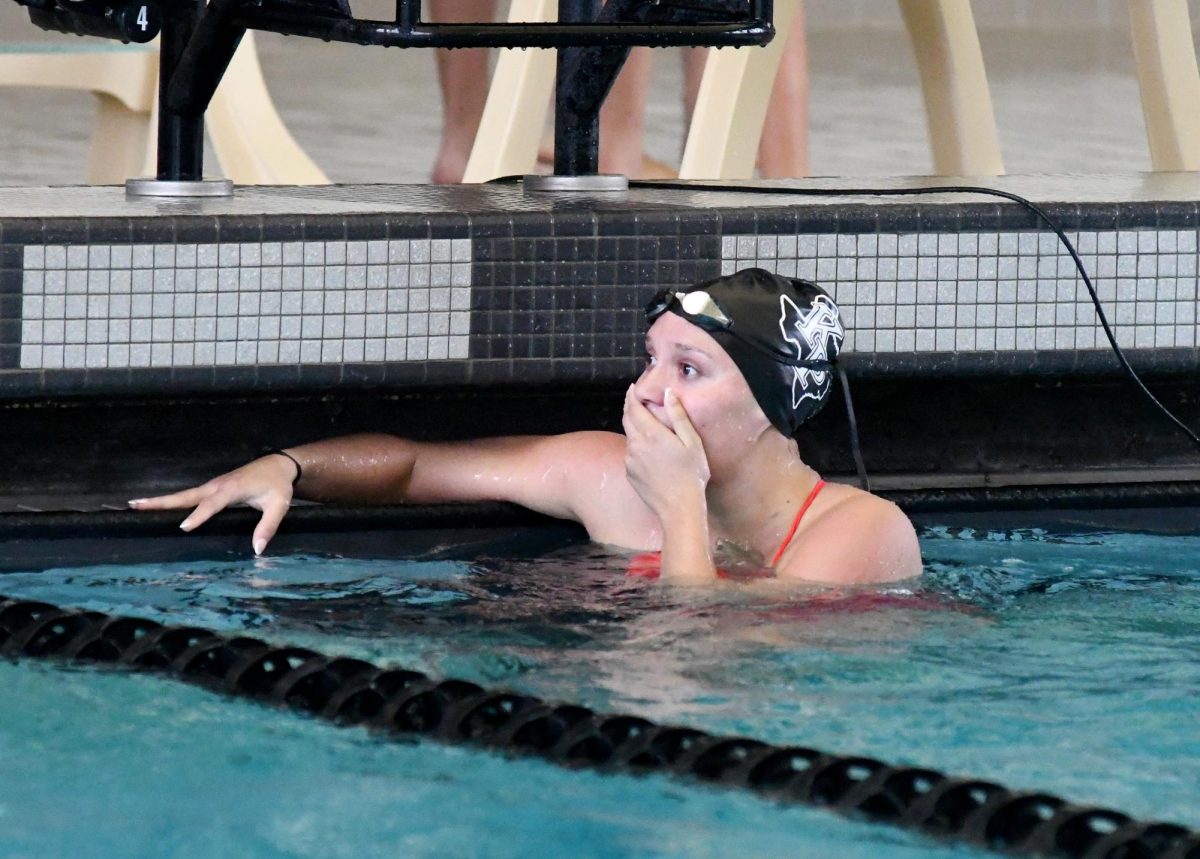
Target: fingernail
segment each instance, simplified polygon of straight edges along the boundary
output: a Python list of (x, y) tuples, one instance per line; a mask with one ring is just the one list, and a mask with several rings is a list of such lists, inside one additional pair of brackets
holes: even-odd
[(667, 387), (664, 392), (664, 400), (673, 400), (675, 396), (671, 388)]
[(133, 507), (143, 504), (148, 499), (142, 498), (127, 501), (127, 505)]
[(186, 519), (180, 523), (179, 527), (181, 530), (188, 531), (191, 527), (191, 523), (190, 519)]
[(261, 538), (253, 540), (253, 548), (255, 556), (260, 556), (265, 549), (266, 541)]

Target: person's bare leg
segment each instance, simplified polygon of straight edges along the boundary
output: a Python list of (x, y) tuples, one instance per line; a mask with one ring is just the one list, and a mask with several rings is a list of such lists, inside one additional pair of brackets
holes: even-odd
[(758, 173), (763, 178), (792, 178), (808, 176), (810, 172), (809, 153), (809, 88), (806, 35), (803, 2), (795, 13), (771, 95), (757, 157)]
[(682, 48), (683, 71), (684, 75), (684, 114), (685, 132), (689, 127), (695, 108), (704, 68), (709, 49), (701, 47)]
[[(435, 49), (443, 112), (443, 124), (441, 140), (432, 173), (433, 183), (454, 183), (461, 182), (474, 141), (487, 97), (489, 80), (488, 54), (486, 48), (470, 49)], [(441, 22), (491, 21), (495, 13), (495, 0), (429, 0), (427, 7), (429, 20)]]
[(600, 119), (600, 142), (599, 172), (623, 174), (633, 178), (642, 178), (646, 102), (652, 61), (651, 48), (639, 46), (631, 51), (601, 110)]
[[(802, 3), (795, 13), (770, 98), (756, 162), (760, 176), (764, 178), (795, 178), (809, 175), (809, 91), (806, 36)], [(684, 94), (686, 123), (689, 128), (697, 99), (708, 49), (702, 48), (684, 49)]]

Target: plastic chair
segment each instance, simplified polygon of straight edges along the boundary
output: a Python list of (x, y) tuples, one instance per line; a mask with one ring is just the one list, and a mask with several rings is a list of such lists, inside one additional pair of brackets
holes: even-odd
[(227, 178), (239, 184), (317, 185), (331, 183), (326, 175), (298, 145), (287, 129), (275, 108), (265, 84), (251, 32), (247, 31), (205, 114), (206, 125), (217, 157)]
[(708, 50), (679, 172), (680, 179), (752, 179), (771, 92), (787, 42), (793, 19), (799, 8), (799, 0), (778, 0), (773, 7), (773, 24), (777, 35), (766, 47), (722, 51)]
[(127, 177), (146, 174), (147, 153), (152, 150), (150, 118), (155, 99), (157, 74), (157, 51), (153, 45), (123, 45), (98, 41), (81, 45), (54, 42), (40, 43), (0, 44), (0, 84), (12, 86), (49, 87), (92, 91), (97, 96), (98, 108), (88, 159), (87, 175), (89, 183), (102, 184), (122, 183)]
[[(553, 93), (556, 68), (556, 51), (552, 49), (503, 49), (498, 52), (488, 96), (468, 162), (464, 171), (463, 183), (482, 183), (501, 176), (532, 173), (536, 166), (538, 149)], [(511, 0), (508, 21), (554, 21), (557, 17), (557, 0)]]
[[(944, 175), (998, 175), (1004, 172), (989, 91), (969, 0), (898, 0), (917, 56), (929, 124), (935, 172)], [(709, 52), (679, 174), (682, 179), (735, 179), (752, 177), (767, 104), (793, 17), (801, 0), (776, 0), (773, 18), (778, 35), (767, 47)], [(554, 55), (549, 50), (501, 51), (476, 139), (463, 182), (482, 182), (499, 176), (533, 171), (537, 148), (553, 89)], [(552, 20), (557, 6), (546, 0), (514, 0), (509, 20)]]
[[(89, 153), (87, 176), (91, 184), (119, 184), (131, 177), (156, 174), (156, 104), (158, 57), (156, 46), (92, 42), (81, 45), (52, 42), (48, 43), (0, 43), (0, 85), (53, 87), (92, 91), (100, 102)], [(259, 65), (253, 35), (247, 32), (206, 113), (206, 126), (223, 173), (237, 184), (328, 184), (329, 180), (292, 138), (271, 102)]]
[(1200, 171), (1200, 78), (1186, 0), (1129, 0), (1133, 49), (1152, 164), (1154, 171)]
[[(968, 0), (898, 0), (914, 48), (926, 110), (935, 173), (941, 175), (1000, 175), (1005, 172), (978, 37)], [(793, 17), (799, 9), (799, 0), (778, 0), (774, 6), (775, 29), (780, 34), (764, 49), (709, 52), (681, 166), (680, 179), (751, 179), (768, 102)]]
[(900, 9), (912, 42), (921, 81), (935, 173), (939, 175), (978, 176), (1004, 175), (1004, 169), (990, 94), (978, 36), (969, 0), (899, 0)]

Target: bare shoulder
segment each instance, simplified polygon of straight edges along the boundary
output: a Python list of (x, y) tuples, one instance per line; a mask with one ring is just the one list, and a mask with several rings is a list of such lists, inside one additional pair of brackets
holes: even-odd
[(798, 534), (780, 566), (780, 575), (834, 583), (874, 583), (901, 580), (921, 573), (920, 551), (914, 527), (906, 515), (892, 502), (854, 487), (830, 484), (822, 505), (813, 509), (815, 515)]
[(829, 496), (829, 507), (822, 511), (822, 517), (827, 515), (841, 518), (845, 521), (854, 521), (877, 526), (890, 525), (912, 531), (913, 527), (907, 517), (896, 504), (879, 496), (856, 487), (842, 484), (831, 484), (826, 491)]

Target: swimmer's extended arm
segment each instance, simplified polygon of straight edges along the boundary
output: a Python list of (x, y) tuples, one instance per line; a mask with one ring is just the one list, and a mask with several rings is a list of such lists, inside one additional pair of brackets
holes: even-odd
[[(576, 475), (596, 461), (595, 451), (619, 438), (605, 433), (574, 433), (556, 436), (507, 437), (463, 442), (435, 443), (416, 442), (382, 434), (365, 434), (336, 438), (288, 449), (288, 453), (301, 464), (303, 476), (294, 488), (295, 497), (325, 501), (377, 504), (409, 502), (422, 503), (493, 500), (510, 501), (559, 518), (578, 519), (577, 510), (588, 490), (587, 475)], [(285, 455), (269, 454), (196, 487), (173, 494), (129, 502), (137, 510), (194, 508), (180, 526), (189, 532), (229, 505), (242, 502), (264, 513), (253, 535), (254, 552), (261, 553), (276, 532), (292, 501), (296, 466)]]
[(704, 583), (714, 581), (717, 575), (710, 547), (706, 490), (710, 476), (708, 463), (702, 442), (682, 405), (669, 388), (664, 395), (664, 407), (672, 426), (668, 428), (658, 421), (638, 399), (632, 385), (626, 395), (623, 422), (627, 441), (626, 472), (630, 483), (662, 525), (661, 578), (679, 583)]

